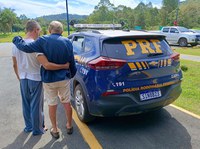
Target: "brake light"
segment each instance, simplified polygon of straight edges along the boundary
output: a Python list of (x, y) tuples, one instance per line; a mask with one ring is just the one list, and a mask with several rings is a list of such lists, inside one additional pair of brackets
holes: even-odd
[(120, 93), (112, 90), (108, 90), (108, 91), (103, 93), (102, 96), (106, 97), (104, 96), (106, 96), (119, 94)]
[(180, 60), (180, 54), (178, 53), (173, 53), (170, 57), (171, 59), (177, 62), (181, 61)]
[(121, 67), (125, 64), (126, 64), (126, 61), (122, 60), (109, 58), (105, 57), (100, 57), (96, 59), (89, 62), (88, 61), (88, 66), (93, 69), (96, 70), (104, 70), (117, 69)]

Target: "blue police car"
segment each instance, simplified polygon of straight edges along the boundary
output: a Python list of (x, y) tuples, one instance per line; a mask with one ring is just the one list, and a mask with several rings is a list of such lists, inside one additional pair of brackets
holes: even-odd
[(75, 32), (68, 37), (72, 41), (77, 68), (77, 72), (71, 83), (72, 103), (73, 103), (79, 119), (84, 122), (88, 122), (92, 120), (97, 116), (103, 117), (108, 116), (120, 116), (136, 114), (153, 110), (159, 109), (171, 103), (178, 98), (181, 93), (181, 87), (182, 73), (180, 68), (179, 53), (174, 53), (166, 41), (163, 35), (156, 34), (143, 31), (104, 30), (91, 30), (87, 31)]

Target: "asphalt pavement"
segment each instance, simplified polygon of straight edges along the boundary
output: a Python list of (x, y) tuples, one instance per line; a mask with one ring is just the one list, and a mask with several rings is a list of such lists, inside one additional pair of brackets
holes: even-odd
[[(104, 149), (200, 149), (200, 119), (187, 114), (170, 106), (168, 106), (160, 110), (146, 114), (126, 117), (112, 118), (99, 118), (92, 123), (88, 124), (88, 126), (98, 141)], [(50, 149), (48, 148), (57, 149), (87, 149), (91, 147), (85, 142), (85, 138), (81, 135), (79, 126), (73, 120), (74, 132), (72, 135), (67, 135), (65, 128), (65, 123), (66, 123), (64, 111), (62, 105), (59, 105), (57, 114), (58, 116), (58, 124), (61, 131), (61, 138), (55, 141), (51, 136), (48, 130), (44, 135), (38, 136), (32, 136), (32, 134), (23, 132), (24, 125), (22, 113), (20, 92), (19, 89), (19, 83), (15, 76), (12, 66), (11, 47), (13, 46), (9, 43), (0, 44), (0, 121), (0, 148), (7, 149), (40, 149)], [(45, 123), (50, 129), (50, 121), (48, 117), (48, 107), (45, 101), (44, 112), (45, 110)], [(84, 137), (88, 137), (86, 133)]]
[[(58, 118), (58, 125), (61, 130), (61, 137), (57, 140), (53, 139), (50, 134), (49, 129), (44, 135), (38, 136), (34, 136), (30, 133), (23, 133), (24, 123), (22, 113), (21, 103), (21, 99), (19, 87), (19, 83), (14, 73), (12, 66), (12, 59), (11, 55), (12, 43), (6, 43), (4, 44), (0, 44), (0, 121), (1, 119), (0, 128), (0, 149), (33, 149), (31, 148), (38, 149), (40, 148), (45, 149), (53, 148), (51, 149), (89, 149), (89, 147), (82, 137), (77, 126), (73, 123), (74, 127), (74, 131), (73, 135), (68, 135), (65, 128), (66, 120), (63, 107), (59, 104), (57, 114)], [(46, 100), (44, 104), (45, 118), (46, 127), (51, 128), (50, 121), (48, 115), (48, 108)]]

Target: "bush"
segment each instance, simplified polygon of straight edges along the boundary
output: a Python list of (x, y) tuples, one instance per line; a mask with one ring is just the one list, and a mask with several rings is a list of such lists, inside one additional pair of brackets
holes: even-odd
[(184, 65), (182, 65), (181, 68), (182, 71), (185, 72), (188, 70), (188, 67)]

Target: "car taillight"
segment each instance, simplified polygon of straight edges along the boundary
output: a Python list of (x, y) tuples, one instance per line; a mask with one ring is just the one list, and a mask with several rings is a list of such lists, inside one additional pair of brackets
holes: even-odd
[(173, 60), (179, 62), (180, 60), (180, 54), (178, 53), (174, 53), (169, 57)]
[(109, 58), (105, 57), (100, 57), (98, 58), (93, 60), (89, 62), (88, 61), (88, 66), (93, 69), (98, 70), (105, 70), (116, 69), (122, 67), (125, 63), (126, 65), (126, 61), (122, 60)]

